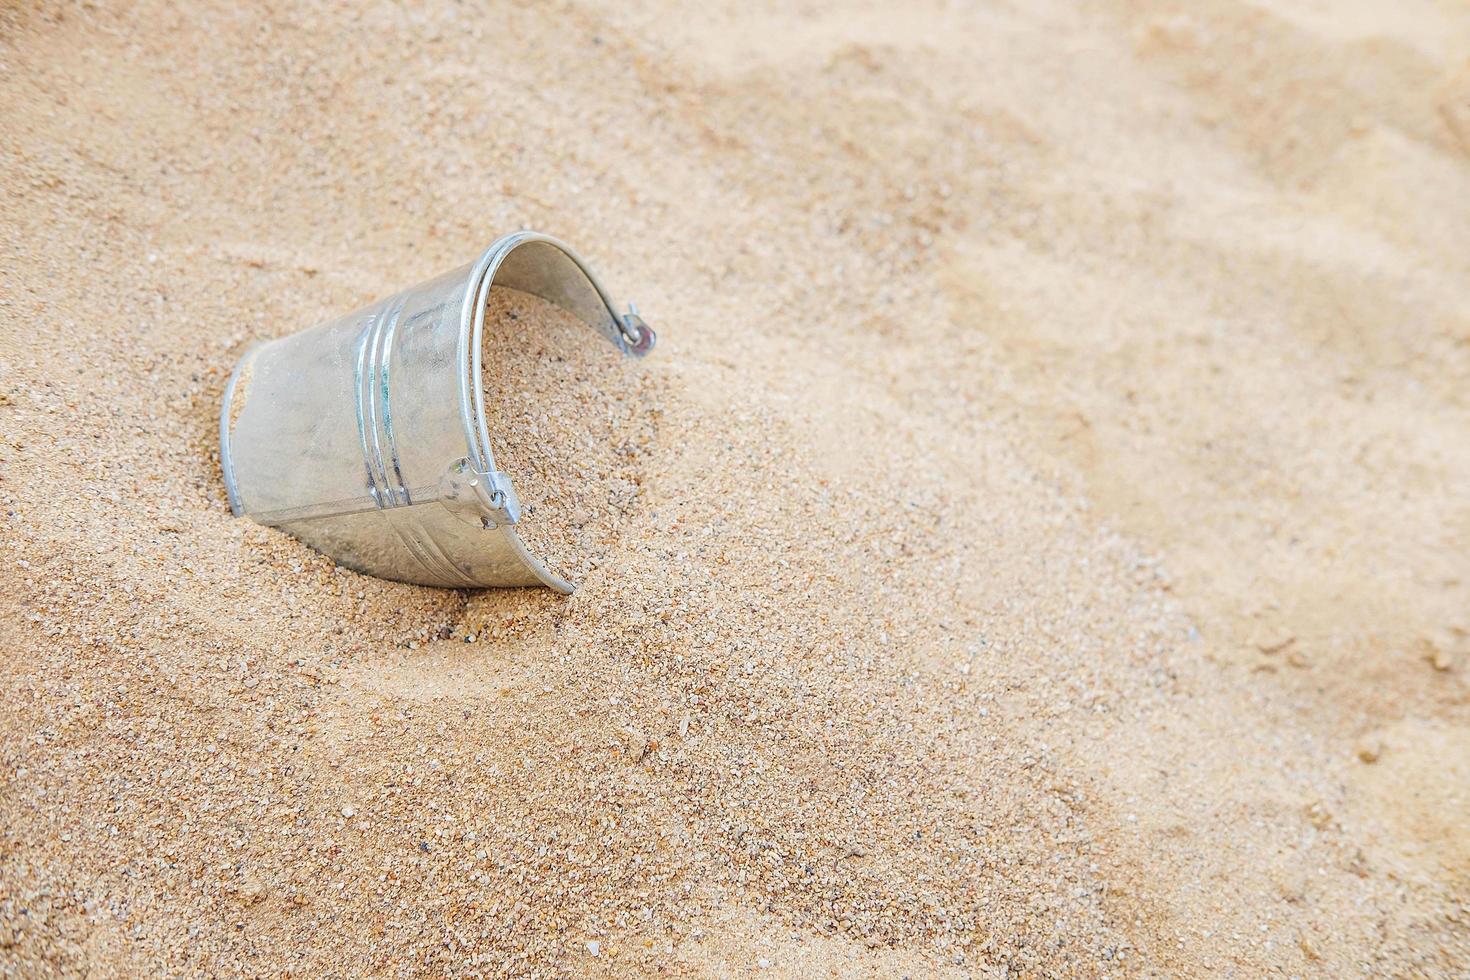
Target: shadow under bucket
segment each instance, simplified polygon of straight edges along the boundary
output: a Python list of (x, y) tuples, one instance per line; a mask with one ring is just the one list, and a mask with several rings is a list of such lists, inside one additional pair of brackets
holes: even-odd
[(221, 463), (233, 513), (285, 530), (348, 568), (384, 578), (433, 586), (462, 588), (544, 585), (566, 594), (574, 587), (528, 550), (514, 529), (521, 511), (510, 476), (495, 469), (485, 411), (481, 364), (485, 309), (492, 284), (537, 296), (575, 315), (625, 355), (642, 356), (653, 346), (654, 334), (633, 311), (619, 315), (603, 287), (569, 247), (548, 236), (525, 231), (499, 238), (476, 262), (346, 316), (252, 348), (241, 358), (225, 390), (220, 421)]

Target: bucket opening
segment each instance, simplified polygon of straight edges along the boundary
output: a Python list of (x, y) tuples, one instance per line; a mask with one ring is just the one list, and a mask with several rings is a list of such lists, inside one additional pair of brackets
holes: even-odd
[[(604, 306), (601, 319), (591, 310), (507, 285), (498, 275), (485, 301), (480, 353), (481, 379), (490, 452), (495, 469), (507, 475), (521, 501), (520, 521), (504, 532), (515, 538), (533, 567), (568, 582), (579, 582), (604, 562), (641, 490), (643, 464), (653, 436), (650, 422), (643, 418), (643, 378), (635, 360), (621, 355), (626, 349)], [(522, 285), (545, 285), (522, 278), (509, 279)]]

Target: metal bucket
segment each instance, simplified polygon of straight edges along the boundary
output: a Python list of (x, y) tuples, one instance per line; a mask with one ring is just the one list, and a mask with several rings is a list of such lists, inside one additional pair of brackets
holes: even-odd
[(225, 391), (220, 420), (221, 465), (233, 513), (287, 531), (347, 567), (387, 579), (444, 587), (545, 586), (569, 594), (574, 587), (529, 552), (514, 529), (521, 513), (510, 475), (496, 470), (490, 444), (481, 371), (481, 333), (491, 284), (531, 293), (576, 315), (623, 353), (640, 357), (652, 347), (654, 335), (633, 309), (619, 315), (605, 290), (569, 246), (544, 235), (524, 231), (498, 239), (476, 262), (338, 319), (252, 348), (240, 359)]

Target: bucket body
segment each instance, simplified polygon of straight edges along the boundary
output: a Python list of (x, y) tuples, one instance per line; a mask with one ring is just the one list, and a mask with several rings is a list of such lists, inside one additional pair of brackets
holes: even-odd
[(567, 594), (573, 587), (528, 551), (514, 529), (520, 515), (511, 475), (496, 470), (490, 443), (495, 394), (482, 391), (481, 344), (485, 305), (492, 283), (536, 295), (575, 314), (610, 344), (609, 356), (644, 354), (652, 345), (653, 334), (634, 313), (618, 314), (606, 292), (569, 247), (545, 235), (523, 232), (500, 238), (475, 262), (336, 320), (253, 347), (240, 359), (224, 395), (220, 424), (221, 462), (234, 514), (279, 527), (351, 569), (389, 579), (443, 587), (546, 586)]

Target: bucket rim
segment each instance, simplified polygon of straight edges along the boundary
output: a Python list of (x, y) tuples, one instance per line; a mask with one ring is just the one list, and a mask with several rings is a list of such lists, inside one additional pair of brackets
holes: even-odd
[(235, 363), (222, 394), (219, 418), (219, 447), (221, 471), (228, 501), (233, 516), (238, 518), (246, 514), (240, 494), (231, 452), (231, 446), (233, 403), (239, 383), (247, 364), (262, 345), (258, 340), (248, 344)]
[[(607, 310), (614, 332), (610, 342), (625, 356), (632, 352), (616, 330), (620, 318), (614, 301), (589, 267), (570, 246), (555, 237), (529, 230), (503, 235), (494, 241), (471, 268), (467, 281), (460, 328), (458, 362), (465, 369), (460, 372), (460, 409), (470, 458), (489, 471), (495, 469), (485, 408), (485, 391), (481, 382), (484, 320), (490, 290), (503, 263), (513, 251), (527, 244), (544, 244), (555, 248), (575, 266)], [(519, 557), (544, 585), (561, 594), (570, 595), (575, 591), (575, 585), (555, 572), (541, 559), (531, 553), (512, 525), (499, 527)]]

